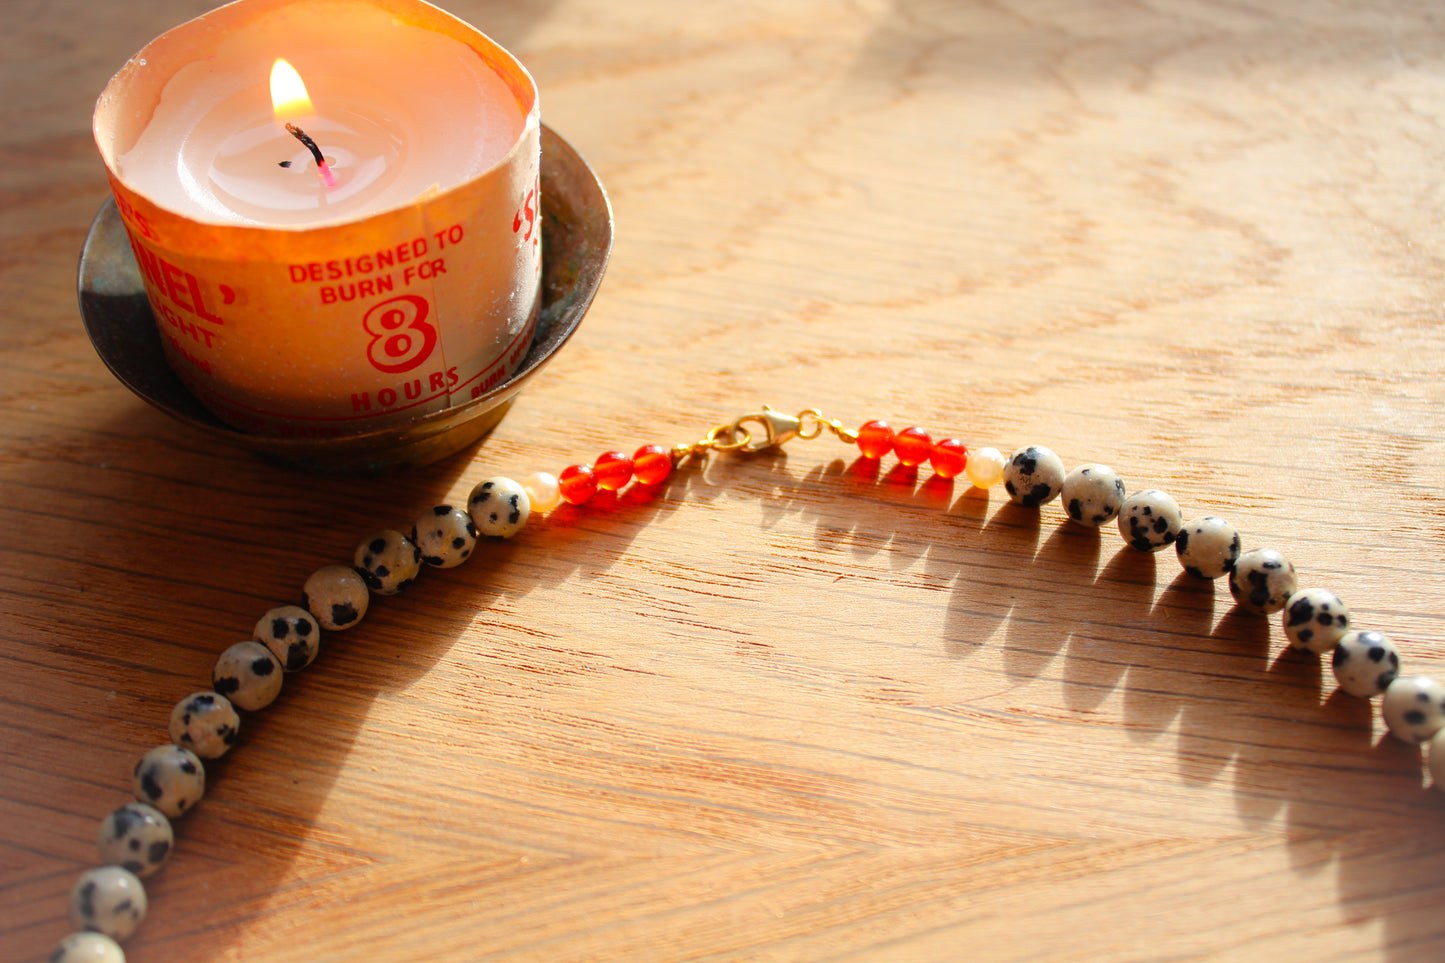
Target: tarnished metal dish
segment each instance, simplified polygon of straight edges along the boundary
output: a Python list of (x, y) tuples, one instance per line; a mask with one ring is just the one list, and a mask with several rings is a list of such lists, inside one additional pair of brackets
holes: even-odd
[(613, 234), (610, 203), (595, 174), (565, 140), (543, 124), (541, 135), (541, 197), (543, 264), (541, 303), (534, 342), (512, 377), (474, 399), (445, 410), (423, 414), (410, 421), (336, 438), (273, 437), (247, 434), (220, 421), (185, 388), (168, 365), (140, 275), (114, 203), (108, 200), (96, 216), (84, 243), (79, 270), (80, 307), (87, 332), (102, 360), (122, 383), (149, 404), (211, 436), (249, 449), (269, 459), (304, 470), (342, 472), (380, 472), (429, 463), (474, 443), (499, 422), (525, 383), (546, 364), (579, 326), (601, 282), (611, 250)]

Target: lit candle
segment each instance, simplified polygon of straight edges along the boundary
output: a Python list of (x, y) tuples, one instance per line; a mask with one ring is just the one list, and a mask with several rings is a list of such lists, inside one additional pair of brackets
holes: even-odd
[[(270, 87), (274, 114), (285, 130), (299, 141), (312, 155), (326, 187), (334, 190), (339, 185), (332, 170), (334, 159), (328, 160), (314, 141), (292, 121), (301, 117), (308, 117), (312, 115), (310, 98), (299, 75), (291, 65), (283, 59), (277, 59), (271, 72)], [(292, 164), (292, 160), (279, 161), (277, 165), (288, 169)], [(228, 162), (234, 153), (223, 151)], [(385, 161), (376, 165), (381, 171), (385, 169)], [(213, 164), (213, 182), (216, 177), (216, 168)], [(245, 169), (249, 174), (250, 166), (247, 162)]]
[(535, 88), (522, 65), (478, 31), (420, 0), (241, 0), (167, 32), (140, 52), (113, 78), (96, 107), (95, 132), (173, 367), (201, 401), (239, 428), (269, 434), (341, 435), (468, 400), (502, 380), (525, 355), (535, 318), (540, 274), (538, 207), (539, 120)]

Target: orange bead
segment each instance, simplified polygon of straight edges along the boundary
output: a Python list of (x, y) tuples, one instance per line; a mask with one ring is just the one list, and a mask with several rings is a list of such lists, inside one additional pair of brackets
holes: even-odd
[(908, 467), (914, 467), (928, 460), (934, 448), (934, 444), (929, 434), (916, 427), (909, 427), (898, 432), (894, 439), (894, 450), (899, 462)]
[(633, 461), (620, 451), (609, 451), (598, 457), (592, 466), (597, 487), (604, 490), (617, 491), (630, 481), (633, 473)]
[(960, 441), (950, 438), (939, 441), (934, 445), (930, 457), (931, 464), (935, 473), (942, 478), (951, 479), (963, 472), (967, 464), (968, 450)]
[(644, 445), (633, 456), (633, 468), (636, 479), (643, 485), (654, 486), (661, 484), (670, 476), (672, 469), (672, 458), (669, 452), (660, 445)]
[(588, 465), (571, 465), (564, 469), (557, 478), (563, 499), (569, 504), (580, 505), (591, 499), (598, 488), (592, 467)]
[(893, 450), (895, 437), (892, 429), (885, 421), (873, 420), (861, 426), (858, 430), (857, 444), (863, 457), (872, 460), (878, 460)]

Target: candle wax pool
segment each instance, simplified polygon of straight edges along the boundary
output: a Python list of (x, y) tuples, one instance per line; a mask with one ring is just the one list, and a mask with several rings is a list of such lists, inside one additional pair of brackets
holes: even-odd
[[(249, 30), (220, 42), (215, 56), (184, 66), (165, 84), (159, 103), (136, 143), (117, 157), (121, 178), (167, 209), (210, 223), (312, 226), (400, 207), (473, 178), (500, 163), (514, 145), (526, 119), (508, 86), (464, 44), (414, 26), (379, 22), (388, 14), (365, 6), (351, 15), (380, 21), (351, 28), (385, 31), (391, 41), (384, 50), (348, 48), (319, 18), (302, 23), (280, 18), (271, 30)], [(296, 119), (329, 160), (338, 184), (327, 188), (309, 151), (274, 117), (269, 84), (270, 67), (278, 56), (293, 63), (306, 85), (314, 113)]]

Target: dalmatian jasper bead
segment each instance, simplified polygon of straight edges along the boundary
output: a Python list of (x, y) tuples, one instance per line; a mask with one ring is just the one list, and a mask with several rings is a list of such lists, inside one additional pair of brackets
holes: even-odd
[(170, 716), (169, 730), (173, 743), (191, 750), (204, 760), (222, 757), (236, 741), (239, 732), (240, 718), (229, 700), (216, 692), (197, 692), (177, 703)]
[(297, 671), (310, 665), (317, 656), (321, 639), (317, 622), (308, 610), (298, 606), (289, 605), (276, 607), (266, 612), (257, 622), (253, 631), (253, 638), (266, 646), (287, 671)]
[(72, 922), (77, 928), (96, 931), (122, 942), (133, 933), (143, 919), (147, 909), (147, 900), (143, 885), (134, 874), (118, 866), (108, 866), (87, 871), (77, 880), (70, 894), (69, 914)]
[(174, 839), (172, 827), (165, 815), (146, 803), (133, 802), (116, 809), (101, 821), (97, 843), (101, 862), (110, 865), (117, 865), (142, 878), (152, 875), (164, 865), (171, 853)]
[(412, 528), (410, 537), (421, 553), (422, 561), (428, 565), (443, 569), (455, 567), (469, 558), (473, 551), (478, 537), (478, 531), (472, 518), (468, 513), (450, 505), (439, 505), (418, 516)]
[(1445, 726), (1445, 687), (1430, 676), (1397, 677), (1387, 686), (1382, 703), (1382, 714), (1391, 733), (1403, 741), (1412, 744), (1425, 743)]
[(1270, 614), (1283, 610), (1290, 596), (1298, 589), (1294, 565), (1281, 553), (1272, 549), (1254, 549), (1240, 555), (1230, 576), (1229, 583), (1231, 594), (1240, 609), (1255, 614)]
[(1282, 615), (1284, 631), (1291, 647), (1319, 654), (1332, 650), (1349, 629), (1350, 619), (1348, 607), (1333, 592), (1323, 589), (1309, 589), (1296, 592), (1288, 598)]
[(49, 963), (125, 963), (124, 953), (119, 945), (111, 938), (101, 933), (86, 931), (71, 934), (62, 940), (49, 958)]
[(271, 704), (280, 693), (283, 682), (283, 672), (279, 662), (266, 646), (253, 640), (248, 640), (231, 646), (221, 653), (213, 669), (213, 690), (229, 699), (234, 706), (245, 711), (257, 711)]
[(133, 771), (133, 786), (136, 799), (152, 806), (167, 816), (174, 818), (183, 815), (203, 797), (205, 786), (205, 773), (199, 758), (189, 750), (172, 744), (152, 749), (139, 759)]
[(1175, 543), (1183, 526), (1182, 513), (1176, 501), (1167, 493), (1152, 489), (1136, 493), (1125, 500), (1118, 516), (1118, 527), (1121, 535), (1130, 547), (1145, 553), (1153, 553)]
[(1371, 698), (1384, 692), (1398, 675), (1400, 659), (1396, 647), (1384, 634), (1374, 631), (1351, 630), (1343, 636), (1333, 651), (1332, 666), (1338, 685), (1348, 694), (1363, 698)]
[(1202, 578), (1217, 579), (1232, 571), (1241, 552), (1241, 540), (1234, 526), (1222, 518), (1210, 516), (1184, 524), (1180, 530), (1175, 543), (1176, 552), (1181, 565), (1189, 574)]
[(1053, 500), (1061, 494), (1064, 478), (1063, 463), (1055, 453), (1043, 446), (1032, 446), (1014, 452), (1002, 470), (1005, 489), (1012, 501), (1025, 507), (1036, 508)]
[(530, 501), (524, 486), (509, 478), (499, 476), (485, 480), (473, 488), (468, 501), (468, 509), (479, 533), (485, 536), (499, 538), (511, 538), (525, 526), (531, 511)]
[(1062, 500), (1069, 517), (1075, 521), (1086, 525), (1099, 526), (1114, 519), (1118, 515), (1125, 498), (1125, 485), (1121, 477), (1110, 468), (1095, 463), (1074, 468), (1064, 479), (1062, 486)]
[(303, 587), (303, 603), (324, 629), (334, 631), (346, 629), (360, 621), (368, 609), (370, 592), (360, 575), (352, 568), (341, 565), (328, 565), (318, 570), (308, 577)]
[(394, 595), (406, 588), (420, 573), (421, 553), (415, 544), (402, 533), (392, 530), (385, 530), (374, 533), (358, 545), (353, 557), (354, 567), (370, 590), (382, 595)]
[(1002, 481), (1007, 458), (997, 449), (990, 446), (971, 452), (965, 466), (965, 475), (973, 486), (982, 489), (992, 488)]

